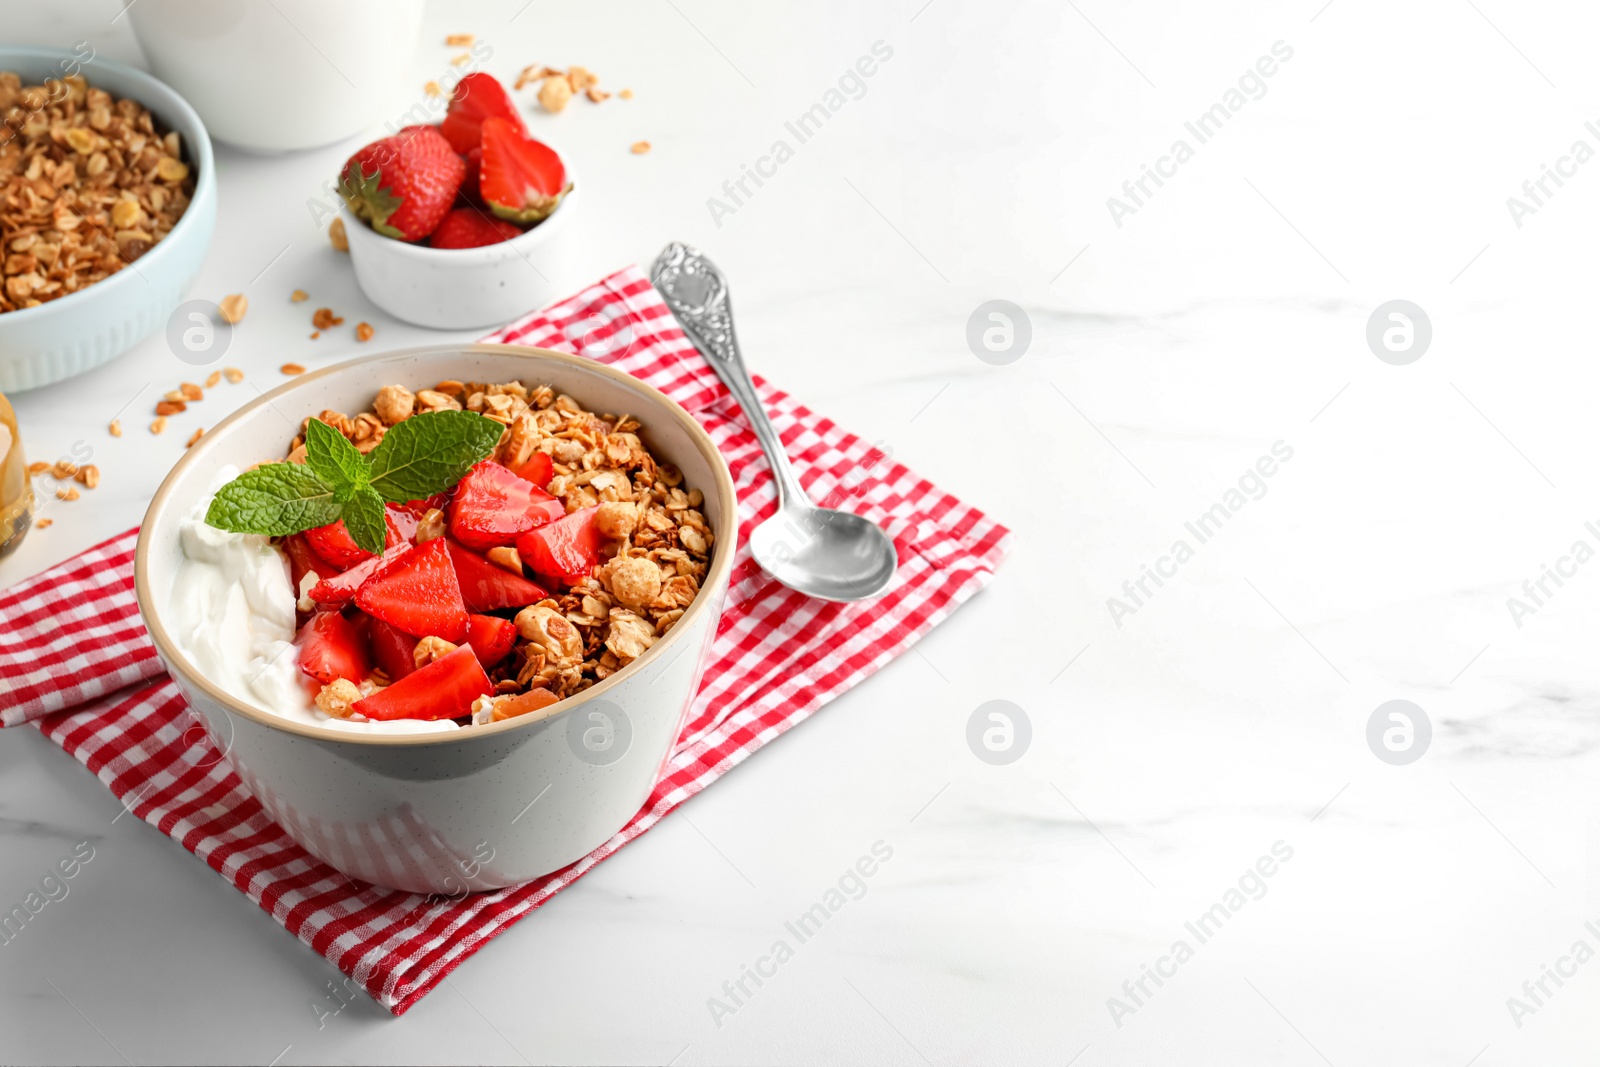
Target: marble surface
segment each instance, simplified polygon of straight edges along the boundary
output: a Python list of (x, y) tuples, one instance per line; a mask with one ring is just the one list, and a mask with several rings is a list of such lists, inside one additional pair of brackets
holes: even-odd
[[(744, 766), (468, 962), (401, 1020), (337, 986), (339, 974), (29, 729), (0, 735), (0, 903), (18, 902), (56, 861), (87, 841), (95, 856), (0, 958), (0, 1059), (9, 1062), (520, 1062), (1498, 1065), (1593, 1063), (1600, 921), (1600, 690), (1591, 661), (1600, 597), (1596, 447), (1592, 237), (1600, 220), (1599, 145), (1593, 11), (1552, 3), (973, 3), (739, 5), (696, 0), (570, 6), (506, 0), (434, 6), (415, 57), (416, 86), (447, 69), (446, 32), (476, 32), (496, 50), (487, 68), (509, 78), (526, 63), (584, 64), (637, 98), (531, 117), (589, 176), (585, 237), (558, 283), (570, 289), (682, 238), (707, 250), (732, 278), (741, 336), (757, 370), (1016, 529), (1016, 550), (994, 585), (899, 661)], [(221, 219), (195, 296), (251, 295), (233, 356), (251, 384), (219, 389), (159, 438), (143, 430), (157, 385), (190, 376), (158, 338), (87, 378), (14, 398), (34, 457), (90, 450), (105, 479), (0, 566), (6, 585), (132, 525), (192, 429), (273, 382), (287, 359), (317, 366), (372, 348), (439, 339), (376, 312), (306, 210), (357, 140), (284, 158), (219, 151)], [(6, 3), (5, 37), (139, 59), (116, 3)], [(726, 991), (878, 841), (894, 852), (858, 895), (736, 1006)], [(1002, 367), (978, 359), (965, 338), (973, 311), (993, 298), (1018, 304), (1032, 327), (1027, 352)], [(1432, 344), (1407, 366), (1380, 361), (1366, 341), (1369, 316), (1396, 298), (1425, 309)], [(780, 164), (760, 161), (878, 40), (893, 56)], [(985, 763), (966, 740), (975, 709), (999, 699), (1024, 710), (1032, 738), (1014, 763)], [(1368, 744), (1368, 720), (1388, 700), (1413, 701), (1432, 727), (1421, 758), (1397, 766)], [(365, 350), (344, 331), (309, 342), (308, 309), (325, 305), (378, 331)], [(758, 164), (774, 175), (732, 203), (722, 187)], [(1221, 503), (1205, 539), (1187, 528)]]

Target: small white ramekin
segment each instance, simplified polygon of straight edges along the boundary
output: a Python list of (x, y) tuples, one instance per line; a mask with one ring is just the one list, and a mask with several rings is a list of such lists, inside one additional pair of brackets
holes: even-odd
[(379, 235), (345, 206), (342, 211), (352, 261), (360, 288), (378, 307), (406, 323), (433, 329), (463, 329), (497, 326), (517, 318), (559, 296), (555, 284), (570, 239), (571, 217), (580, 193), (575, 185), (549, 217), (521, 236), (504, 242), (472, 249), (435, 249), (423, 244), (412, 244)]
[(204, 260), (215, 227), (217, 195), (212, 147), (204, 125), (189, 104), (172, 89), (144, 72), (96, 56), (87, 60), (72, 52), (56, 48), (0, 46), (0, 71), (16, 71), (26, 84), (41, 84), (46, 78), (61, 77), (66, 63), (75, 65), (91, 86), (140, 103), (151, 111), (161, 126), (179, 132), (190, 164), (196, 171), (196, 190), (189, 206), (170, 233), (136, 261), (107, 278), (77, 292), (34, 307), (0, 314), (0, 392), (22, 391), (69, 378), (104, 364), (160, 329), (183, 298)]

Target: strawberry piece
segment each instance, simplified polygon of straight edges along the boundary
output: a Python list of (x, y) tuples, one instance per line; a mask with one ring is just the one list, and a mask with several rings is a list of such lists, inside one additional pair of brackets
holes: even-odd
[(433, 635), (458, 644), (466, 638), (467, 613), (444, 538), (436, 538), (406, 552), (376, 571), (357, 591), (355, 601), (361, 610), (412, 636), (419, 637)]
[(401, 543), (414, 544), (416, 531), (420, 521), (420, 514), (409, 509), (409, 505), (391, 504), (386, 506), (387, 548)]
[(492, 668), (510, 654), (518, 635), (517, 627), (510, 621), (496, 616), (473, 614), (468, 617), (467, 641), (485, 669)]
[(463, 155), (465, 171), (462, 183), (458, 192), (459, 199), (472, 205), (481, 206), (480, 180), (482, 153), (481, 146), (475, 146)]
[(552, 457), (547, 453), (535, 451), (524, 464), (512, 470), (517, 476), (533, 484), (541, 490), (547, 490), (554, 473)]
[(300, 631), (296, 641), (300, 647), (299, 666), (304, 673), (324, 685), (342, 677), (357, 684), (371, 673), (366, 638), (360, 625), (335, 610), (315, 613)]
[(464, 176), (466, 164), (434, 126), (408, 126), (391, 136), (369, 144), (350, 157), (341, 173), (339, 191), (354, 213), (371, 224), (376, 233), (413, 243), (431, 234), (450, 209)]
[(374, 617), (368, 621), (369, 639), (373, 658), (377, 667), (383, 671), (391, 681), (397, 681), (416, 671), (414, 652), (418, 639), (407, 634)]
[(403, 504), (392, 504), (388, 506), (398, 511), (405, 511), (419, 519), (430, 510), (437, 508), (442, 509), (447, 505), (451, 494), (447, 491), (424, 499), (411, 501)]
[(460, 543), (482, 552), (494, 547), (511, 545), (519, 535), (564, 515), (564, 508), (560, 501), (493, 461), (483, 461), (471, 469), (458, 483), (449, 513), (450, 532)]
[(547, 591), (531, 581), (494, 564), (482, 556), (450, 540), (448, 549), (464, 601), (470, 612), (485, 612), (523, 607), (549, 597)]
[(471, 706), (478, 696), (492, 695), (494, 688), (471, 648), (461, 646), (385, 688), (356, 702), (351, 710), (369, 719), (383, 721), (401, 719), (437, 720), (458, 718), (471, 714)]
[(339, 569), (325, 561), (312, 550), (303, 533), (298, 533), (285, 538), (280, 542), (280, 546), (289, 560), (292, 586), (298, 596), (302, 586), (302, 579), (308, 573), (315, 573), (320, 580), (335, 576), (339, 573)]
[(389, 547), (383, 556), (370, 556), (343, 572), (322, 580), (310, 590), (309, 595), (312, 600), (326, 608), (341, 608), (354, 598), (362, 585), (383, 566), (391, 562), (412, 548), (409, 544), (403, 542)]
[(509, 93), (499, 81), (487, 73), (477, 72), (464, 76), (455, 88), (447, 113), (439, 127), (440, 132), (457, 153), (467, 154), (480, 145), (482, 124), (486, 118), (496, 117), (508, 123), (521, 135), (526, 136), (527, 130)]
[(570, 585), (586, 577), (597, 563), (602, 539), (596, 523), (597, 505), (573, 513), (522, 535), (517, 542), (517, 549), (526, 566), (539, 575), (554, 578)]
[(460, 249), (480, 247), (503, 242), (521, 236), (524, 231), (513, 223), (486, 214), (475, 207), (454, 208), (440, 223), (429, 239), (430, 247), (442, 249)]
[(569, 187), (562, 161), (555, 151), (502, 118), (488, 118), (482, 122), (482, 157), (479, 180), (480, 194), (496, 216), (525, 224), (541, 221), (552, 213)]
[(341, 571), (371, 558), (372, 554), (359, 547), (349, 533), (342, 518), (331, 525), (305, 530), (304, 536), (311, 549), (326, 562)]

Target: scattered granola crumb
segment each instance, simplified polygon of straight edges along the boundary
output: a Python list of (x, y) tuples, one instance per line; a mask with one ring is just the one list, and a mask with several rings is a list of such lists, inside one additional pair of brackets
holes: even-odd
[(343, 323), (344, 319), (335, 315), (331, 309), (325, 307), (317, 309), (312, 318), (312, 324), (320, 331)]
[(363, 696), (356, 684), (347, 679), (340, 677), (323, 687), (314, 699), (316, 706), (331, 717), (347, 718), (350, 714), (352, 705)]
[(153, 434), (160, 434), (166, 429), (167, 419), (164, 415), (156, 418), (150, 425), (150, 432)]
[(74, 501), (80, 499), (81, 495), (77, 489), (69, 486), (56, 489), (56, 498), (63, 501)]
[(280, 372), (285, 375), (292, 376), (297, 376), (304, 373), (306, 369), (301, 365), (291, 362), (283, 364), (280, 368)]
[(187, 399), (181, 389), (173, 389), (163, 395), (163, 399), (169, 402), (181, 403)]
[(522, 562), (519, 554), (515, 548), (503, 547), (498, 547), (487, 550), (486, 557), (490, 562), (503, 569), (521, 576), (524, 572)]
[(362, 322), (356, 325), (355, 332), (356, 339), (360, 342), (365, 342), (369, 340), (373, 337), (375, 332), (373, 327), (369, 323)]
[(534, 64), (525, 67), (519, 74), (514, 85), (515, 90), (520, 90), (529, 84), (551, 77), (562, 76), (561, 72), (544, 65)]
[(633, 98), (634, 94), (632, 88), (624, 88), (617, 94), (621, 99), (630, 100)]
[(311, 340), (319, 339), (321, 335), (321, 330), (317, 331), (313, 331), (309, 336)]
[(112, 437), (119, 438), (122, 436), (122, 432), (120, 420), (113, 419), (109, 425), (108, 430)]
[(214, 388), (219, 384), (222, 378), (222, 371), (213, 371), (206, 379), (204, 384), (206, 388)]
[(471, 62), (472, 58), (471, 53), (461, 53), (450, 60), (451, 64), (459, 67)]
[(156, 415), (163, 417), (182, 413), (186, 410), (187, 404), (181, 400), (174, 401), (165, 399), (157, 403), (155, 410)]
[(343, 220), (336, 217), (330, 224), (328, 230), (331, 243), (334, 249), (339, 252), (348, 252), (349, 248), (348, 237)]
[(637, 141), (631, 147), (632, 153), (642, 155), (651, 151), (651, 144), (647, 141)]
[(598, 84), (599, 78), (583, 66), (574, 65), (569, 67), (566, 76), (569, 86), (574, 92), (585, 90)]
[(584, 92), (589, 100), (595, 103), (599, 103), (610, 97), (610, 93), (591, 86)]
[(100, 480), (100, 473), (97, 465), (89, 464), (79, 469), (76, 474), (75, 480), (90, 490), (97, 488)]
[(429, 80), (424, 86), (424, 91), (427, 96), (436, 98), (443, 96), (441, 88), (436, 81)]
[(79, 470), (78, 466), (69, 460), (63, 459), (56, 462), (51, 469), (54, 477), (58, 480), (65, 480), (73, 478)]
[(456, 34), (449, 34), (445, 39), (445, 45), (451, 47), (466, 47), (472, 45), (475, 40), (475, 35), (470, 33), (460, 33)]
[(552, 76), (545, 79), (538, 93), (538, 101), (545, 110), (552, 113), (559, 113), (568, 105), (573, 94), (572, 86), (565, 76)]
[(301, 303), (308, 299), (309, 294), (300, 289), (296, 289), (291, 293), (290, 300), (294, 303)]
[(223, 372), (224, 376), (229, 383), (235, 384), (243, 380), (244, 376), (244, 372), (237, 368), (225, 368)]
[(204, 432), (204, 428), (197, 428), (186, 443), (186, 448), (193, 447), (202, 437)]
[(38, 475), (50, 470), (50, 464), (41, 461), (32, 463), (28, 466), (27, 471), (30, 476)]
[(192, 383), (185, 382), (180, 384), (179, 391), (186, 401), (195, 401), (203, 399), (203, 391), (199, 385)]
[(53, 524), (53, 519), (47, 518), (40, 518), (35, 524), (36, 528), (41, 529), (47, 528)]
[(248, 299), (242, 294), (229, 294), (219, 304), (219, 310), (223, 320), (231, 325), (240, 322), (248, 309)]

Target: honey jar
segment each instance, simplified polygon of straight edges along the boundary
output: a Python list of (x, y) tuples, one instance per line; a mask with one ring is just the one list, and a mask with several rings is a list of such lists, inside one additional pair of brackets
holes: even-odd
[(0, 560), (17, 548), (31, 525), (35, 502), (14, 410), (4, 395), (0, 393)]

